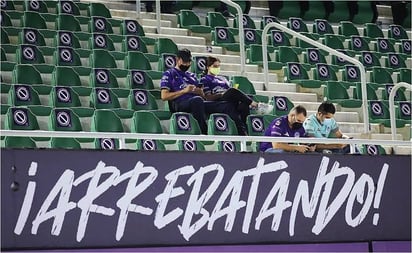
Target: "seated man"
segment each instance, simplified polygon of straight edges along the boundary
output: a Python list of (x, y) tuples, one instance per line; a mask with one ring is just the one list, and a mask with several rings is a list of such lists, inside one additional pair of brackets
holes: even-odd
[[(349, 138), (342, 134), (337, 123), (334, 118), (335, 110), (335, 106), (330, 102), (326, 101), (321, 104), (318, 108), (317, 113), (309, 116), (304, 122), (303, 127), (304, 127), (308, 137), (325, 138)], [(316, 144), (316, 151), (321, 152), (346, 153), (350, 153), (350, 145), (346, 144)]]
[[(282, 137), (306, 137), (306, 132), (302, 125), (306, 118), (307, 113), (305, 108), (301, 105), (297, 105), (291, 110), (288, 115), (282, 116), (273, 120), (265, 132), (265, 136)], [(260, 151), (268, 152), (272, 153), (291, 152), (297, 152), (304, 153), (308, 151), (315, 151), (316, 146), (278, 142), (272, 141), (274, 142), (262, 142), (260, 145)]]

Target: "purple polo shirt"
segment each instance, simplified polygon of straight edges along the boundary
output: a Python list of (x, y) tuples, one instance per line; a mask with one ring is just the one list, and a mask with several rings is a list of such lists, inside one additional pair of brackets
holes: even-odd
[(226, 78), (219, 76), (209, 75), (205, 75), (200, 79), (200, 83), (204, 86), (204, 90), (203, 88), (205, 94), (216, 94), (223, 93), (230, 88), (230, 87)]
[[(302, 127), (296, 130), (292, 129), (289, 127), (287, 115), (285, 115), (275, 119), (271, 122), (269, 126), (266, 130), (264, 136), (283, 137), (306, 137), (306, 132), (302, 125)], [(272, 143), (273, 142), (263, 142), (261, 143), (260, 144), (260, 151), (264, 151), (268, 149), (269, 148), (273, 148)]]
[[(187, 85), (192, 84), (198, 86), (199, 86), (199, 82), (194, 73), (181, 71), (175, 68), (171, 68), (166, 71), (163, 74), (162, 78), (160, 82), (160, 88), (163, 89), (167, 89), (172, 92), (177, 92), (175, 91), (183, 90)], [(191, 93), (187, 93), (182, 95), (175, 99), (174, 100), (174, 101), (178, 101), (187, 99), (198, 95)]]

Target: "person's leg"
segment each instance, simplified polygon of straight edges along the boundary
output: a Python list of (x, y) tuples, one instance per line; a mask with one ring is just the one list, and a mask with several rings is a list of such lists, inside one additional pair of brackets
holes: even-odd
[(278, 149), (270, 148), (266, 150), (265, 149), (265, 153), (284, 153), (285, 151), (281, 149)]
[(205, 115), (205, 106), (204, 101), (200, 96), (196, 96), (187, 100), (179, 101), (179, 103), (175, 103), (175, 110), (178, 111), (188, 112), (192, 114), (195, 119), (197, 120), (202, 133), (206, 135), (207, 133), (207, 127)]
[(233, 103), (225, 101), (207, 101), (205, 104), (205, 109), (206, 113), (210, 114), (213, 113), (222, 113), (226, 114), (235, 122), (238, 132), (239, 135), (247, 135), (247, 128), (245, 122), (241, 121), (240, 115), (237, 109)]
[(221, 99), (222, 100), (232, 102), (241, 102), (246, 104), (249, 105), (253, 102), (253, 100), (240, 90), (233, 88), (229, 88), (223, 95)]

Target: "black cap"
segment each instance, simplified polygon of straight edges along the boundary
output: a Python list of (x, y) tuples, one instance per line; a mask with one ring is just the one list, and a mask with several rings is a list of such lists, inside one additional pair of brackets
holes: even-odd
[(185, 48), (180, 50), (179, 50), (177, 54), (177, 57), (182, 59), (184, 63), (185, 62), (191, 62), (192, 60), (192, 56), (190, 50), (189, 50)]

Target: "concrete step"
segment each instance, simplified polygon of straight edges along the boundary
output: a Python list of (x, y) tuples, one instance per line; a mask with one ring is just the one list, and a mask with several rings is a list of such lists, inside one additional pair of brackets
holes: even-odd
[(393, 149), (393, 153), (397, 155), (411, 155), (412, 153), (412, 147), (410, 146), (394, 146)]
[(286, 92), (266, 91), (262, 91), (260, 90), (255, 92), (259, 95), (263, 95), (271, 97), (276, 96), (285, 96), (289, 98), (292, 102), (295, 101), (296, 101), (317, 102), (317, 98), (316, 94), (308, 93), (287, 92)]
[[(338, 122), (339, 124), (340, 130), (347, 135), (352, 137), (352, 134), (359, 134), (363, 133), (364, 128), (363, 123), (347, 122)], [(371, 124), (371, 133), (376, 134), (380, 134), (381, 128), (382, 127), (378, 124)], [(400, 140), (402, 140), (402, 136), (400, 134)]]
[[(179, 28), (171, 27), (166, 27), (162, 26), (160, 29), (160, 34), (166, 35), (170, 35), (175, 36), (173, 35), (183, 36), (187, 36), (191, 38), (193, 37), (188, 35), (188, 29)], [(143, 28), (145, 32), (145, 34), (149, 33), (150, 34), (156, 34), (157, 32), (157, 26), (155, 26), (145, 25)]]
[(148, 37), (159, 38), (169, 38), (173, 40), (176, 44), (184, 44), (201, 45), (205, 45), (205, 39), (201, 37), (195, 37), (183, 36), (166, 34), (146, 33), (144, 34)]
[[(334, 116), (334, 118), (337, 122), (339, 126), (341, 121), (342, 122), (349, 123), (347, 122), (355, 123), (359, 123), (357, 113), (353, 112), (336, 112)], [(307, 115), (315, 114), (317, 113), (317, 109), (315, 110), (309, 110), (307, 107)]]

